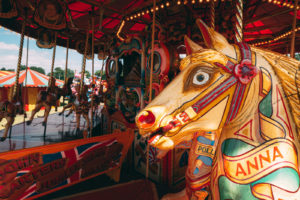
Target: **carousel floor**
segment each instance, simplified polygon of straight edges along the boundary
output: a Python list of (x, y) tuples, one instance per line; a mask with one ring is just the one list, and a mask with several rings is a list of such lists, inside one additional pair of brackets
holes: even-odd
[[(20, 122), (14, 125), (11, 130), (11, 137), (0, 143), (0, 152), (4, 152), (8, 151), (21, 149), (39, 146), (77, 139), (83, 138), (83, 131), (82, 131), (85, 126), (85, 120), (81, 117), (80, 131), (76, 131), (76, 125), (75, 116), (76, 115), (72, 114), (68, 117), (63, 116), (59, 116), (57, 112), (49, 115), (47, 125), (45, 128), (42, 124), (43, 118), (39, 117), (35, 118), (30, 126), (24, 125), (24, 122)], [(95, 115), (93, 122), (94, 129), (93, 134), (96, 132), (95, 127), (99, 124), (100, 120), (99, 115)], [(3, 128), (0, 132), (1, 137), (4, 131)], [(100, 108), (95, 112), (100, 114)]]
[(113, 200), (120, 200), (118, 199), (127, 200), (158, 200), (158, 195), (156, 190), (156, 186), (150, 181), (143, 179), (139, 179), (141, 180), (134, 180), (126, 183), (118, 184), (108, 187), (93, 190), (76, 194), (57, 199), (58, 200), (77, 200), (81, 199), (96, 200), (102, 199)]

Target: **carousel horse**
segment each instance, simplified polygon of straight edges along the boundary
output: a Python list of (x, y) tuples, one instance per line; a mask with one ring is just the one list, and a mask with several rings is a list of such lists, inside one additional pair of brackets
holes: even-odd
[(64, 106), (63, 107), (62, 111), (57, 115), (62, 115), (65, 111), (66, 109), (71, 108), (69, 111), (69, 113), (65, 116), (67, 117), (73, 112), (75, 108), (74, 107), (74, 102), (76, 99), (76, 95), (72, 94), (69, 96), (68, 104)]
[(230, 45), (222, 35), (209, 28), (200, 20), (196, 20), (197, 24), (203, 36), (207, 49), (203, 48), (185, 36), (187, 57), (182, 60), (180, 66), (181, 72), (149, 105), (136, 116), (136, 122), (141, 135), (150, 137), (149, 144), (165, 151), (177, 148), (190, 148), (186, 177), (186, 188), (178, 193), (165, 195), (162, 199), (190, 200), (219, 199), (245, 200), (264, 199), (270, 200), (289, 199), (300, 200), (299, 157), (299, 137), (300, 120), (299, 116), (300, 110), (297, 87), (300, 82), (297, 78), (297, 72), (300, 62), (280, 54), (255, 47), (251, 47), (244, 43)]
[(27, 125), (30, 125), (36, 113), (44, 106), (45, 108), (44, 120), (42, 124), (45, 126), (52, 106), (55, 106), (56, 111), (57, 109), (57, 102), (60, 98), (62, 96), (68, 96), (72, 94), (71, 87), (70, 87), (73, 81), (73, 78), (68, 78), (66, 82), (63, 87), (64, 88), (60, 88), (55, 85), (56, 79), (52, 77), (51, 78), (51, 84), (47, 89), (46, 91), (40, 91), (37, 96), (36, 106), (32, 112), (30, 119), (27, 121)]
[(82, 114), (83, 116), (86, 121), (87, 126), (87, 130), (90, 130), (90, 122), (89, 117), (88, 115), (90, 106), (91, 106), (87, 96), (88, 88), (86, 85), (84, 85), (82, 91), (80, 91), (80, 87), (79, 85), (75, 87), (76, 93), (72, 98), (72, 101), (69, 101), (69, 102), (63, 109), (59, 114), (60, 115), (62, 115), (67, 108), (71, 108), (66, 116), (68, 117), (74, 110), (76, 114), (76, 131), (79, 131), (80, 129), (80, 118)]
[(14, 122), (15, 118), (17, 114), (23, 114), (26, 118), (26, 113), (24, 110), (24, 108), (22, 100), (20, 99), (21, 97), (21, 89), (19, 86), (17, 89), (18, 91), (11, 100), (7, 100), (3, 102), (0, 102), (0, 123), (4, 117), (5, 118), (7, 122), (5, 126), (4, 132), (2, 138), (1, 136), (0, 141), (4, 141), (7, 137), (8, 132), (10, 128)]
[(89, 88), (85, 85), (84, 84), (82, 91), (80, 91), (80, 87), (78, 87), (76, 98), (74, 102), (74, 108), (76, 115), (76, 131), (79, 131), (80, 129), (80, 119), (81, 115), (83, 116), (86, 121), (86, 127), (88, 131), (90, 130), (90, 126), (89, 113), (90, 104), (89, 104), (87, 95), (88, 89)]
[[(95, 111), (97, 109), (99, 104), (102, 102), (104, 102), (103, 97), (103, 86), (101, 86), (100, 89), (100, 91), (98, 95), (96, 93), (90, 94), (90, 101), (88, 102), (89, 108), (91, 105), (92, 100), (93, 102), (93, 106)], [(74, 110), (75, 112), (75, 107), (74, 103), (76, 99), (76, 95), (72, 94), (70, 97), (68, 104), (64, 106), (62, 111), (58, 114), (61, 115), (65, 112), (66, 109), (71, 108), (66, 116), (67, 118)]]

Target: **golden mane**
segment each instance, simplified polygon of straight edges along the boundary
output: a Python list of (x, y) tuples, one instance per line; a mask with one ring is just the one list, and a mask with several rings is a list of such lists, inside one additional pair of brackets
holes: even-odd
[(293, 118), (297, 128), (298, 138), (300, 140), (300, 97), (298, 96), (300, 93), (300, 79), (300, 71), (299, 73), (300, 62), (292, 58), (270, 51), (263, 49), (252, 47), (252, 50), (260, 54), (267, 60), (274, 70), (278, 78), (282, 85), (285, 95), (288, 100), (289, 106), (291, 110)]

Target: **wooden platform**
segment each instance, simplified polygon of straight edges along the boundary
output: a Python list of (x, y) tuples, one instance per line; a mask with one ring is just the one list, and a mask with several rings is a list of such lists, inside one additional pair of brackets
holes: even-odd
[(143, 179), (141, 180), (136, 180), (104, 188), (93, 190), (86, 192), (79, 193), (74, 195), (68, 196), (61, 198), (58, 199), (60, 200), (77, 200), (81, 199), (90, 200), (97, 200), (101, 199), (106, 200), (158, 200), (158, 197), (155, 185), (150, 181)]
[[(16, 116), (22, 119), (18, 123), (13, 126), (11, 132), (11, 137), (0, 143), (0, 152), (4, 152), (34, 147), (57, 143), (61, 142), (74, 140), (83, 138), (83, 130), (85, 126), (85, 121), (82, 116), (80, 126), (81, 131), (76, 131), (76, 123), (74, 114), (72, 114), (68, 117), (63, 116), (59, 116), (58, 113), (51, 113), (48, 118), (47, 127), (42, 126), (43, 117), (34, 118), (31, 125), (24, 125), (22, 116)], [(100, 119), (99, 115), (94, 117), (93, 126), (96, 127), (100, 123)], [(4, 131), (2, 127), (2, 131), (0, 128), (0, 135), (1, 137)], [(100, 132), (94, 129), (95, 136)], [(44, 111), (42, 111), (36, 116), (42, 115)], [(96, 113), (100, 113), (100, 109)], [(5, 121), (3, 118), (3, 123)], [(69, 112), (67, 111), (65, 114)]]

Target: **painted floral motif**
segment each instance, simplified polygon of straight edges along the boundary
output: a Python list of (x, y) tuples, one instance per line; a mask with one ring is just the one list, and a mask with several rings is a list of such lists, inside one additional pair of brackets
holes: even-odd
[(248, 59), (243, 59), (239, 64), (235, 65), (234, 72), (234, 74), (242, 84), (247, 84), (255, 77), (257, 73), (257, 69), (256, 67), (252, 65), (251, 61)]

